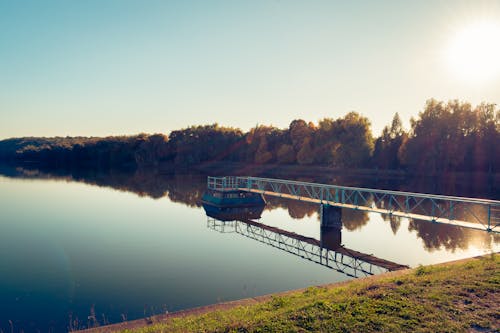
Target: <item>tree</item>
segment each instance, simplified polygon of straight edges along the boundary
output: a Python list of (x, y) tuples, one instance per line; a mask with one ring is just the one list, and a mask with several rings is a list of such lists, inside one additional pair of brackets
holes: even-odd
[(334, 124), (333, 128), (333, 132), (338, 141), (338, 145), (333, 152), (333, 165), (342, 167), (353, 168), (366, 167), (370, 159), (373, 148), (373, 140), (370, 127), (370, 123), (368, 119), (355, 112), (350, 112), (343, 118), (338, 119)]
[(154, 134), (156, 135), (146, 136), (141, 138), (137, 149), (136, 149), (134, 154), (135, 160), (138, 166), (153, 165), (158, 165), (159, 162), (166, 158), (170, 155), (170, 151), (168, 141), (168, 137), (164, 135), (160, 134)]
[(390, 129), (389, 134), (391, 139), (394, 139), (403, 135), (404, 133), (404, 131), (401, 119), (398, 113), (396, 112), (392, 120)]
[(338, 143), (338, 138), (335, 137), (335, 133), (333, 131), (335, 121), (331, 118), (325, 118), (320, 120), (318, 124), (318, 128), (314, 134), (314, 142), (311, 146), (314, 150), (313, 155), (315, 164), (324, 165), (332, 165), (333, 161), (333, 155), (332, 153), (336, 144)]
[(277, 160), (278, 151), (283, 144), (288, 144), (288, 131), (279, 129), (275, 127), (259, 125), (249, 131), (245, 137), (246, 146), (245, 147), (244, 160), (248, 162), (265, 163), (269, 163), (276, 162)]
[(314, 152), (311, 145), (311, 140), (310, 138), (306, 138), (301, 148), (297, 154), (297, 160), (298, 164), (303, 165), (308, 165), (313, 164), (314, 160)]
[(300, 119), (298, 120), (294, 120), (290, 123), (289, 127), (289, 131), (290, 137), (294, 150), (298, 152), (302, 147), (306, 139), (311, 137), (312, 132), (311, 128), (304, 120)]
[(285, 164), (291, 164), (295, 162), (296, 162), (295, 153), (294, 149), (293, 149), (292, 145), (287, 144), (283, 144), (278, 150), (277, 155), (277, 159), (278, 163)]
[(426, 174), (432, 174), (458, 170), (473, 171), (486, 171), (494, 169), (498, 163), (499, 147), (498, 149), (499, 136), (495, 119), (498, 112), (493, 104), (482, 104), (473, 109), (469, 103), (461, 102), (456, 100), (445, 103), (432, 99), (427, 101), (424, 111), (419, 114), (419, 119), (411, 119), (412, 129), (408, 139), (403, 142), (400, 151), (400, 157), (402, 161), (411, 171)]
[(396, 113), (391, 123), (391, 127), (385, 126), (380, 137), (376, 139), (373, 157), (373, 162), (374, 166), (384, 169), (399, 169), (401, 165), (399, 157), (399, 150), (408, 134), (404, 131), (401, 120), (398, 113)]
[(272, 158), (272, 154), (269, 150), (266, 137), (264, 135), (260, 140), (259, 146), (256, 152), (255, 157), (255, 162), (259, 164), (264, 164), (270, 162)]

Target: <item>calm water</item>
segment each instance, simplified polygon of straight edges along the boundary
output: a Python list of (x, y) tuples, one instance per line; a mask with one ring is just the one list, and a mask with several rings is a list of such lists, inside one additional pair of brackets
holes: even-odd
[[(296, 255), (251, 239), (244, 233), (245, 225), (224, 224), (207, 218), (204, 211), (197, 203), (205, 187), (204, 177), (190, 176), (177, 177), (118, 174), (64, 177), (23, 170), (0, 178), (0, 327), (3, 331), (46, 332), (59, 332), (91, 325), (109, 323), (224, 301), (351, 279), (347, 274), (315, 263)], [(412, 266), (435, 263), (468, 257), (500, 250), (500, 238), (489, 233), (404, 219), (390, 220), (378, 214), (344, 211), (341, 242), (344, 247), (398, 263)], [(320, 240), (320, 225), (316, 205), (271, 199), (259, 222)]]

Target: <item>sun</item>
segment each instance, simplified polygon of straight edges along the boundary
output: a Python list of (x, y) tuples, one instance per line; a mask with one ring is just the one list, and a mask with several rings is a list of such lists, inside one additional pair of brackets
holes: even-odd
[(470, 25), (458, 31), (451, 39), (446, 51), (446, 61), (450, 69), (458, 79), (474, 84), (487, 82), (500, 77), (500, 23), (493, 21), (482, 21)]

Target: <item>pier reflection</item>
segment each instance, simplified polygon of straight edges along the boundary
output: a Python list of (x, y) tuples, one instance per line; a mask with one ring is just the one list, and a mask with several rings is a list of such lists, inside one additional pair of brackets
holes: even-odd
[[(162, 174), (155, 170), (129, 172), (117, 170), (99, 171), (87, 169), (61, 170), (31, 168), (19, 166), (15, 167), (0, 165), (0, 175), (9, 178), (54, 180), (67, 182), (72, 181), (132, 193), (142, 197), (149, 197), (155, 199), (167, 198), (173, 202), (180, 203), (193, 208), (199, 207), (201, 198), (206, 189), (206, 176), (199, 174)], [(490, 235), (484, 232), (447, 225), (440, 225), (409, 219), (408, 231), (414, 233), (422, 240), (427, 251), (434, 252), (443, 249), (453, 252), (460, 250), (466, 250), (471, 247), (480, 247), (484, 244), (488, 248), (500, 242), (500, 235)], [(265, 210), (286, 209), (291, 218), (298, 219), (314, 216), (318, 211), (318, 205), (310, 203), (268, 196)], [(370, 218), (366, 212), (349, 209), (343, 209), (342, 214), (343, 229), (351, 231), (361, 231), (368, 225)], [(433, 188), (429, 186), (424, 186), (427, 182), (419, 183), (419, 187), (412, 188), (409, 184), (390, 184), (385, 182), (377, 185), (384, 189), (409, 190), (424, 192), (432, 192)], [(406, 231), (401, 226), (402, 218), (385, 214), (380, 214), (394, 235)], [(351, 180), (336, 176), (334, 180), (320, 179), (319, 181), (329, 181), (346, 185), (367, 186), (378, 186), (375, 184), (355, 183)], [(465, 191), (457, 193), (472, 196), (477, 193), (473, 191)], [(301, 179), (303, 181), (318, 181), (314, 178)], [(435, 192), (448, 194), (452, 192), (443, 190)], [(497, 199), (498, 195), (491, 197)]]
[(321, 227), (321, 235), (320, 240), (266, 225), (254, 220), (260, 218), (264, 206), (239, 208), (232, 207), (227, 209), (204, 204), (203, 206), (207, 215), (207, 228), (222, 233), (236, 233), (249, 238), (332, 269), (351, 277), (362, 277), (407, 268), (408, 266), (392, 262), (367, 254), (346, 248), (341, 243), (342, 236), (341, 225), (326, 227)]

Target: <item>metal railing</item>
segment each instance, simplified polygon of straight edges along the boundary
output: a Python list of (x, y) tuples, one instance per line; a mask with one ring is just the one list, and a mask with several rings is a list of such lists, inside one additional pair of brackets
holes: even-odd
[(224, 233), (237, 233), (246, 237), (268, 245), (294, 255), (337, 271), (351, 277), (361, 277), (384, 273), (389, 271), (387, 268), (381, 267), (354, 256), (350, 256), (345, 253), (323, 248), (312, 243), (268, 230), (261, 226), (255, 225), (251, 225), (241, 221), (223, 222), (212, 218), (208, 218), (207, 223), (208, 228)]
[(245, 177), (226, 176), (224, 177), (214, 177), (208, 176), (207, 183), (208, 189), (215, 190), (233, 190), (237, 189), (241, 187), (246, 187), (247, 182)]
[(224, 190), (235, 189), (254, 192), (291, 199), (306, 201), (386, 214), (441, 223), (451, 224), (469, 228), (484, 230), (492, 232), (499, 232), (500, 218), (500, 201), (473, 198), (395, 191), (341, 186), (256, 177), (231, 177), (208, 177), (208, 188), (216, 190)]

